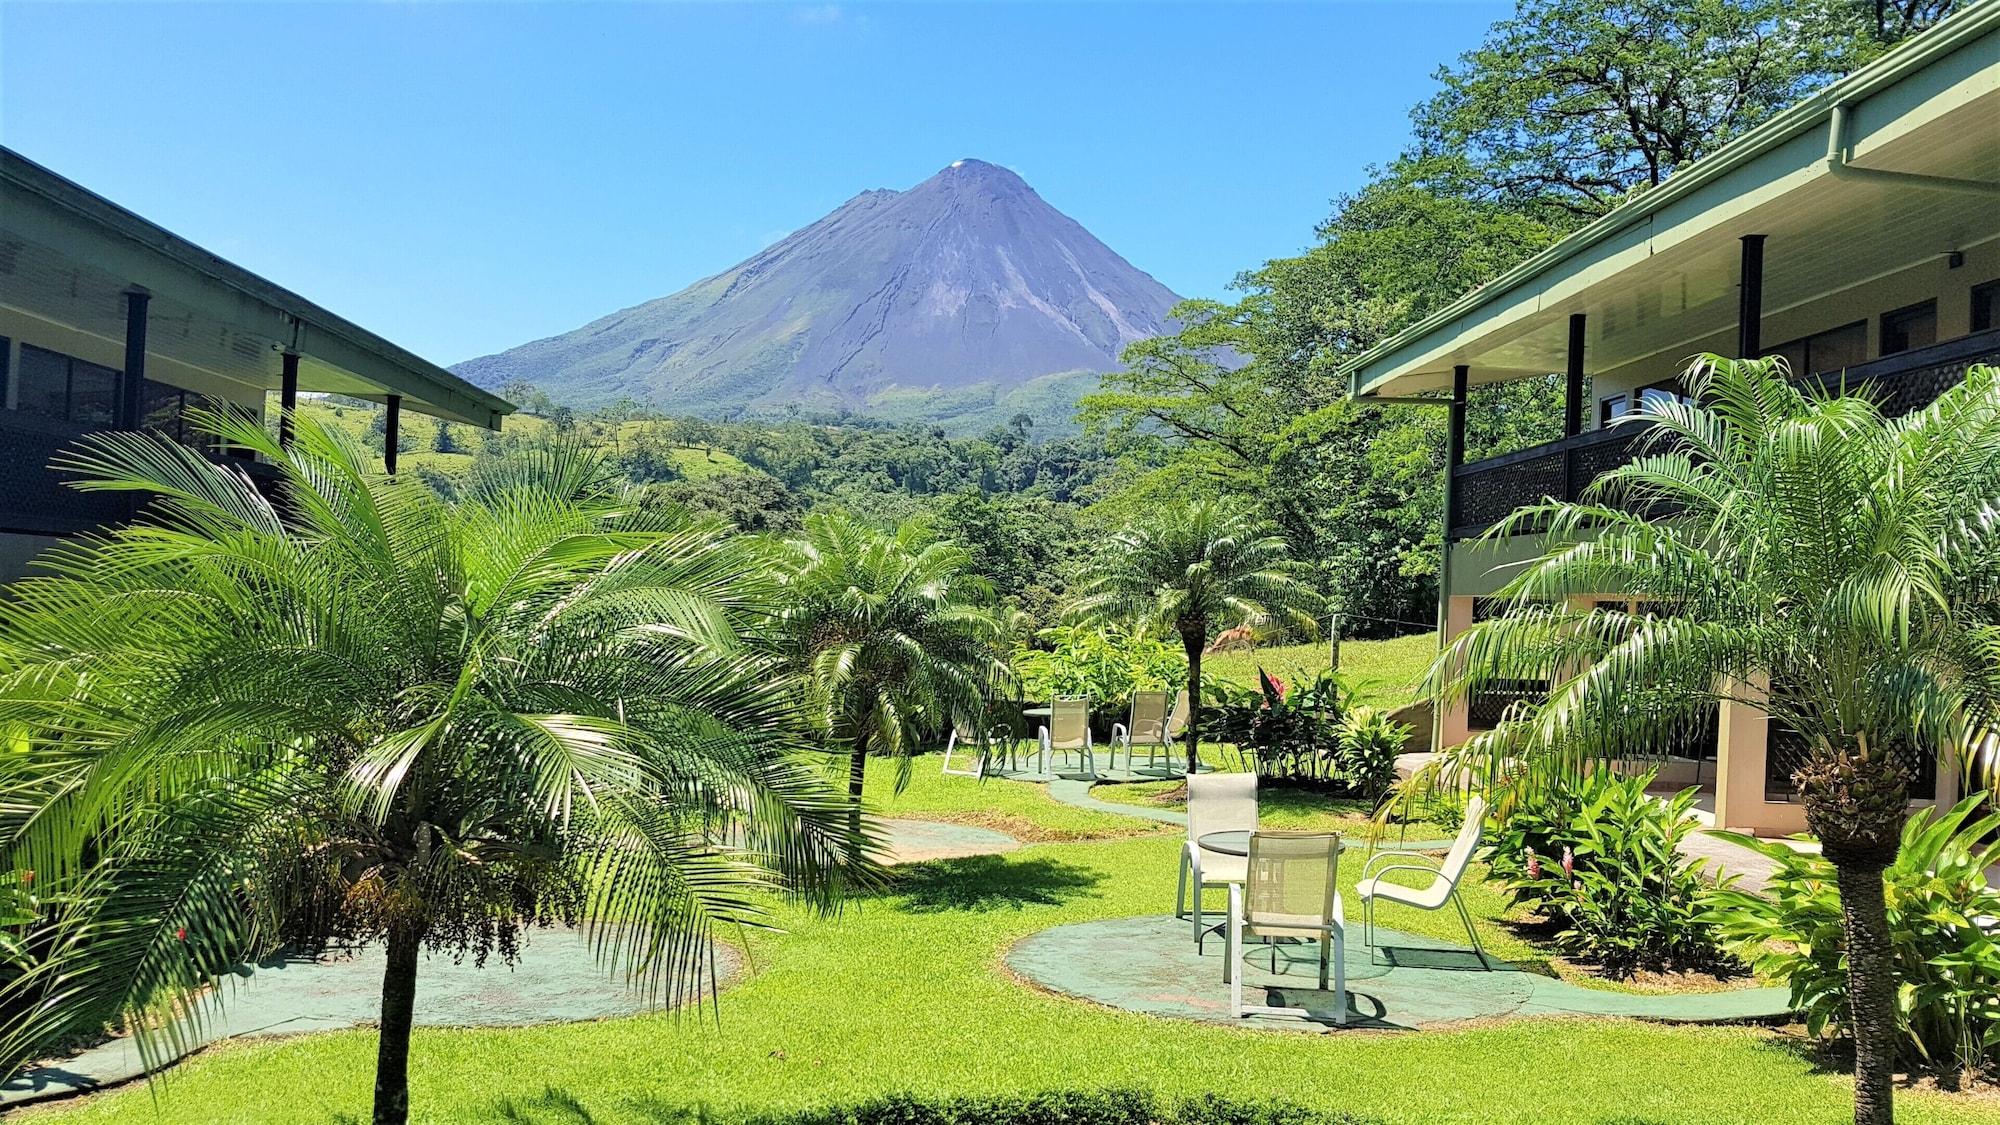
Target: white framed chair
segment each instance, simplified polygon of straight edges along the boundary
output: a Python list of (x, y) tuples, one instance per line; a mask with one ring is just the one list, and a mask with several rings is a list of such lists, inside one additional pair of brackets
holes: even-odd
[[(1004, 749), (1007, 732), (1003, 726), (995, 726), (981, 730), (975, 718), (969, 717), (955, 722), (944, 752), (941, 772), (946, 775), (982, 778), (993, 768), (996, 756)], [(968, 752), (971, 761), (954, 765), (954, 755), (962, 749)]]
[(1132, 697), (1128, 721), (1114, 725), (1112, 735), (1111, 766), (1115, 771), (1118, 748), (1125, 750), (1128, 771), (1136, 770), (1135, 758), (1136, 748), (1144, 745), (1149, 751), (1149, 767), (1156, 767), (1163, 752), (1171, 758), (1168, 734), (1170, 716), (1167, 692), (1162, 691), (1135, 691)]
[[(1438, 910), (1448, 904), (1455, 905), (1482, 968), (1490, 968), (1474, 923), (1457, 890), (1480, 841), (1486, 808), (1484, 799), (1474, 794), (1468, 801), (1459, 833), (1441, 862), (1420, 852), (1393, 850), (1374, 853), (1364, 864), (1363, 877), (1355, 889), (1364, 915), (1364, 942), (1374, 964), (1373, 917), (1376, 900), (1388, 901), (1421, 910)], [(1413, 887), (1387, 881), (1383, 876), (1395, 871), (1421, 873), (1431, 877), (1421, 886)], [(1377, 867), (1383, 860), (1393, 861)]]
[(1041, 728), (1039, 736), (1043, 772), (1052, 773), (1060, 764), (1060, 756), (1066, 752), (1075, 753), (1083, 773), (1095, 776), (1094, 751), (1089, 725), (1088, 701), (1081, 697), (1066, 697), (1052, 700), (1049, 721)]
[(1198, 953), (1204, 945), (1206, 933), (1201, 894), (1210, 887), (1226, 888), (1241, 884), (1245, 876), (1247, 857), (1216, 852), (1200, 847), (1200, 837), (1215, 832), (1253, 832), (1257, 826), (1257, 777), (1249, 773), (1214, 773), (1188, 777), (1187, 836), (1182, 850), (1176, 899), (1176, 918), (1191, 917)]
[[(1338, 885), (1338, 860), (1343, 847), (1339, 834), (1330, 833), (1263, 831), (1250, 835), (1245, 882), (1229, 887), (1228, 956), (1225, 965), (1232, 1016), (1281, 1015), (1313, 1018), (1316, 1013), (1304, 1008), (1244, 1004), (1242, 963), (1245, 937), (1317, 941), (1318, 945), (1318, 989), (1326, 991), (1330, 982), (1338, 1005), (1334, 1022), (1345, 1026), (1347, 1018), (1344, 960), (1344, 907)], [(1273, 968), (1276, 972), (1277, 948), (1273, 944)]]

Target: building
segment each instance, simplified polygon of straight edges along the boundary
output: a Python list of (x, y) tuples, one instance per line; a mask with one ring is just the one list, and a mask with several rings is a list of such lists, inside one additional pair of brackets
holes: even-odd
[[(2000, 361), (2000, 3), (1971, 7), (1779, 115), (1348, 365), (1351, 394), (1362, 402), (1426, 396), (1449, 404), (1447, 543), (1439, 616), (1449, 638), (1480, 617), (1500, 581), (1495, 565), (1536, 552), (1534, 542), (1466, 543), (1516, 508), (1548, 496), (1573, 498), (1594, 477), (1633, 456), (1637, 432), (1606, 424), (1649, 396), (1678, 394), (1677, 374), (1695, 354), (1785, 355), (1796, 372), (1832, 374), (1875, 386), (1890, 411), (1916, 410), (1960, 378), (1968, 364)], [(1761, 711), (1733, 705), (1721, 708), (1714, 732), (1694, 732), (1677, 778), (1714, 784), (1717, 822), (1729, 827), (1772, 834), (1802, 830), (1803, 810), (1789, 799), (1792, 759)], [(1469, 386), (1565, 373), (1564, 435), (1557, 442), (1463, 464), (1464, 405)], [(1494, 721), (1511, 696), (1497, 692), (1439, 715), (1438, 744), (1451, 746)], [(1935, 797), (1953, 796), (1956, 775), (1940, 769)], [(1615, 590), (1579, 600), (1621, 600)]]
[(384, 461), (394, 471), (396, 431), (403, 408), (496, 430), (512, 405), (307, 300), (188, 242), (8, 149), (0, 148), (0, 583), (19, 576), (34, 556), (61, 537), (126, 518), (131, 508), (122, 496), (78, 492), (48, 467), (52, 457), (89, 430), (142, 428), (225, 457), (184, 423), (190, 405), (232, 406), (262, 418), (271, 392), (290, 405), (301, 391), (337, 392), (388, 404), (389, 431)]

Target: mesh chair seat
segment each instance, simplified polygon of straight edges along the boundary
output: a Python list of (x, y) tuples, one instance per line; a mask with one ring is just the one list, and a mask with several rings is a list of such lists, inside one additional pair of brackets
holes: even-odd
[(1240, 960), (1245, 937), (1308, 939), (1319, 943), (1319, 988), (1328, 989), (1330, 975), (1340, 1005), (1335, 1022), (1346, 1023), (1344, 955), (1344, 909), (1338, 887), (1338, 864), (1343, 842), (1336, 833), (1257, 832), (1250, 835), (1246, 879), (1240, 890), (1232, 887), (1228, 971), (1233, 1015), (1260, 1014), (1310, 1015), (1305, 1009), (1243, 1004)]

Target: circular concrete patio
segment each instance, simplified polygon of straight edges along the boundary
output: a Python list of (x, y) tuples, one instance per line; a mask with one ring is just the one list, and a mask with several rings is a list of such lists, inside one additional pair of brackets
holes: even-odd
[[(1317, 945), (1280, 945), (1274, 973), (1271, 947), (1252, 944), (1244, 960), (1245, 1003), (1304, 1008), (1314, 1018), (1230, 1017), (1223, 972), (1224, 942), (1216, 934), (1197, 955), (1190, 922), (1162, 915), (1122, 918), (1057, 927), (1025, 937), (1005, 953), (1005, 964), (1020, 977), (1047, 990), (1117, 1008), (1159, 1016), (1280, 1029), (1331, 1031), (1339, 998), (1317, 988)], [(1749, 988), (1710, 993), (1642, 995), (1581, 987), (1487, 957), (1487, 969), (1470, 949), (1377, 927), (1378, 952), (1371, 959), (1357, 919), (1348, 930), (1345, 963), (1350, 1014), (1347, 1028), (1422, 1029), (1473, 1020), (1562, 1015), (1622, 1016), (1671, 1022), (1734, 1022), (1784, 1019), (1790, 1012), (1785, 988)]]

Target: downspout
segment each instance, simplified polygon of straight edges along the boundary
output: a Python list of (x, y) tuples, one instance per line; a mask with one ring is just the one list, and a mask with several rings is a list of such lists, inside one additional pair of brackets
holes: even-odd
[(2000, 183), (1854, 165), (1850, 163), (1847, 140), (1849, 105), (1836, 103), (1830, 110), (1828, 129), (1828, 143), (1825, 161), (1828, 173), (1838, 178), (1875, 181), (2000, 198)]

